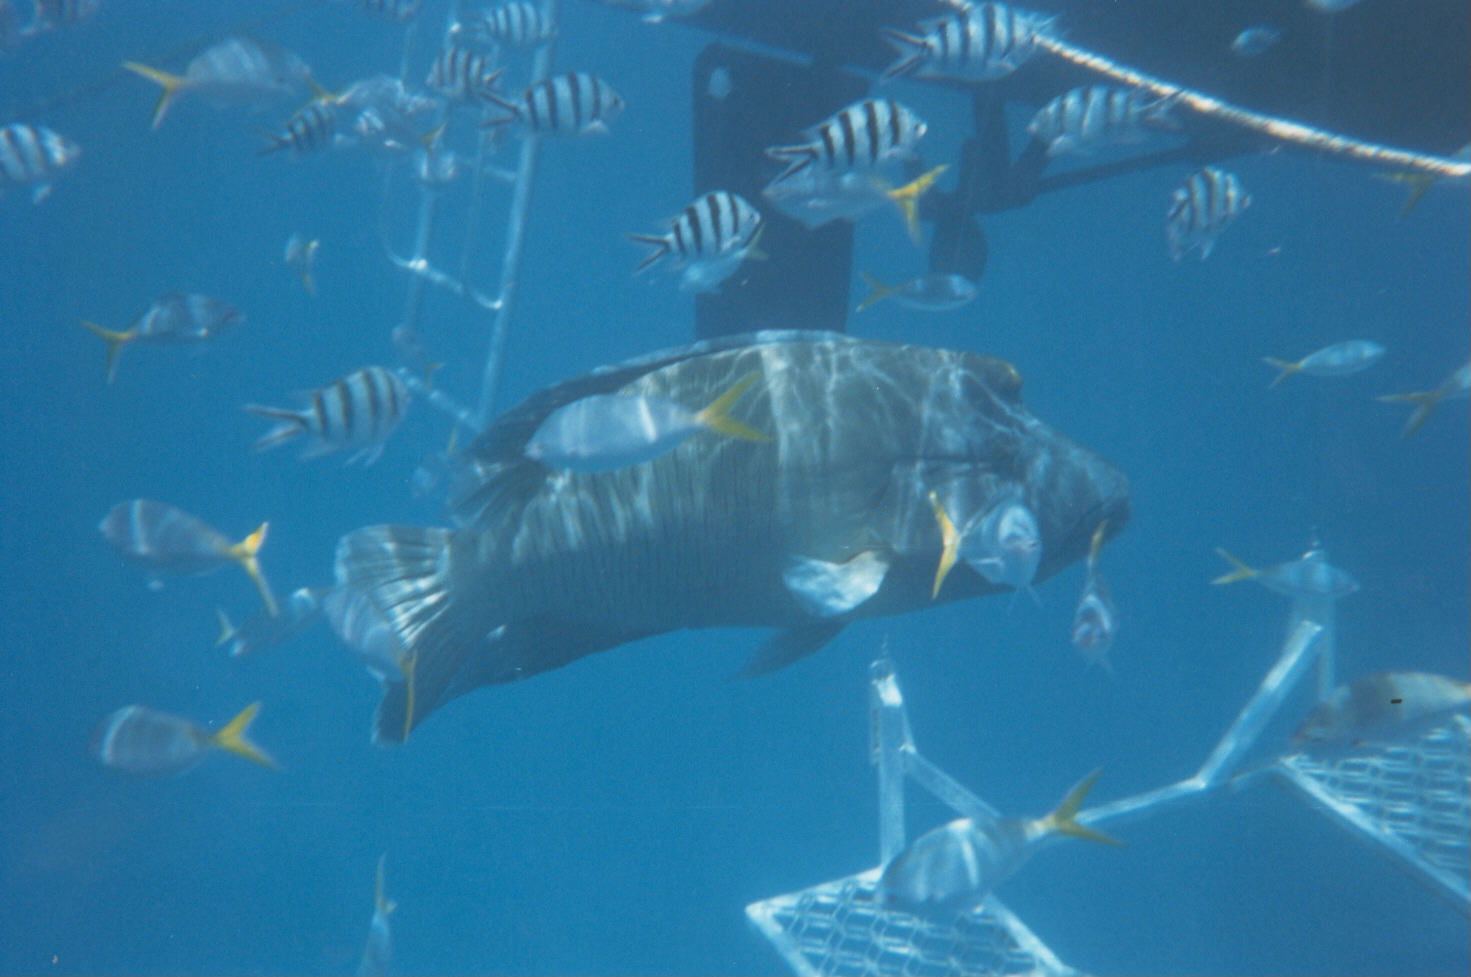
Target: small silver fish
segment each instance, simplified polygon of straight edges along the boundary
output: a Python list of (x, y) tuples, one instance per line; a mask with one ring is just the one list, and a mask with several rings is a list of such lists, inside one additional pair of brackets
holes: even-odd
[(866, 214), (888, 205), (897, 207), (912, 238), (919, 241), (918, 202), (949, 166), (941, 165), (923, 174), (909, 183), (897, 188), (882, 174), (874, 171), (825, 171), (811, 166), (785, 179), (773, 180), (763, 190), (763, 196), (781, 212), (813, 229), (839, 219), (854, 221)]
[(288, 149), (297, 156), (328, 148), (332, 145), (337, 127), (336, 101), (327, 97), (313, 100), (290, 117), (280, 131), (271, 136), (267, 144), (258, 153), (264, 155)]
[(1293, 744), (1315, 753), (1327, 753), (1369, 744), (1392, 745), (1412, 741), (1471, 706), (1471, 684), (1435, 674), (1407, 672), (1377, 674), (1337, 688), (1318, 706), (1293, 735)]
[(118, 360), (123, 348), (132, 343), (155, 345), (190, 345), (206, 342), (243, 323), (246, 317), (236, 309), (220, 299), (196, 293), (169, 293), (158, 298), (126, 331), (109, 330), (85, 319), (82, 325), (107, 343), (106, 377), (110, 384), (115, 377)]
[(1235, 175), (1212, 167), (1206, 167), (1191, 175), (1182, 186), (1174, 191), (1166, 218), (1166, 237), (1171, 258), (1177, 262), (1192, 249), (1199, 249), (1201, 260), (1208, 258), (1221, 231), (1238, 217), (1251, 204), (1251, 195), (1245, 192)]
[(136, 62), (124, 62), (124, 67), (160, 85), (163, 90), (152, 114), (151, 127), (158, 128), (175, 99), (183, 93), (193, 94), (215, 104), (263, 104), (301, 91), (312, 86), (310, 70), (302, 59), (291, 51), (246, 37), (228, 38), (204, 50), (189, 62), (183, 75), (176, 75)]
[(321, 614), (321, 590), (303, 587), (291, 592), (277, 614), (263, 611), (252, 616), (239, 625), (233, 624), (223, 609), (216, 609), (221, 631), (215, 642), (216, 646), (230, 645), (229, 656), (238, 658), (251, 656), (264, 649), (284, 643), (307, 629)]
[(309, 406), (296, 410), (258, 405), (245, 405), (248, 412), (277, 421), (277, 425), (255, 443), (255, 450), (264, 451), (300, 436), (309, 436), (313, 441), (300, 457), (306, 460), (345, 450), (354, 450), (347, 463), (360, 461), (369, 466), (380, 456), (386, 441), (401, 421), (409, 403), (409, 392), (403, 380), (393, 371), (377, 366), (369, 366), (355, 371), (324, 387), (308, 392)]
[(680, 271), (681, 289), (691, 292), (708, 292), (726, 280), (753, 251), (763, 226), (762, 215), (741, 196), (727, 191), (714, 191), (698, 198), (670, 220), (670, 230), (662, 235), (629, 234), (632, 240), (653, 246), (656, 250), (639, 263), (635, 271), (640, 272), (667, 258), (670, 265)]
[(888, 98), (871, 98), (852, 103), (829, 117), (803, 131), (806, 141), (800, 144), (768, 147), (766, 156), (786, 164), (786, 168), (775, 180), (783, 181), (811, 165), (830, 171), (848, 172), (875, 169), (891, 161), (913, 158), (916, 145), (925, 135), (928, 125), (906, 106)]
[(1251, 567), (1224, 549), (1218, 547), (1216, 552), (1234, 566), (1234, 570), (1213, 580), (1213, 585), (1223, 585), (1245, 580), (1252, 580), (1277, 593), (1292, 597), (1322, 597), (1340, 599), (1358, 591), (1360, 587), (1357, 581), (1347, 572), (1328, 563), (1322, 551), (1316, 548), (1311, 549), (1297, 560), (1261, 569)]
[(442, 49), (433, 63), (426, 81), (428, 87), (455, 102), (463, 104), (478, 104), (500, 101), (495, 97), (494, 86), (502, 71), (496, 67), (490, 56), (463, 46), (452, 44)]
[(207, 573), (232, 563), (240, 565), (256, 586), (269, 613), (275, 615), (279, 608), (261, 569), (258, 556), (266, 538), (269, 524), (264, 523), (238, 543), (232, 543), (214, 528), (191, 514), (165, 503), (147, 499), (134, 499), (114, 505), (98, 526), (99, 530), (118, 555), (153, 574), (192, 575)]
[(1350, 340), (1330, 345), (1318, 350), (1295, 362), (1265, 357), (1264, 362), (1280, 371), (1269, 386), (1274, 388), (1290, 376), (1299, 372), (1309, 376), (1330, 377), (1348, 376), (1364, 371), (1379, 361), (1386, 352), (1385, 347), (1376, 342), (1365, 340)]
[(1099, 663), (1106, 671), (1113, 672), (1107, 655), (1118, 631), (1117, 612), (1106, 580), (1098, 569), (1098, 561), (1108, 522), (1104, 520), (1093, 533), (1087, 565), (1085, 584), (1076, 608), (1070, 632), (1071, 643), (1090, 664)]
[(991, 81), (1006, 77), (1031, 58), (1037, 49), (1037, 38), (1051, 29), (1055, 18), (999, 2), (979, 3), (962, 13), (922, 21), (918, 34), (887, 28), (883, 30), (884, 36), (902, 56), (882, 73), (881, 80), (907, 75), (965, 81)]
[(518, 48), (532, 48), (542, 45), (556, 37), (557, 27), (539, 5), (525, 0), (515, 2), (504, 3), (485, 9), (479, 16), (476, 26), (481, 33), (492, 42)]
[(1236, 56), (1246, 59), (1256, 58), (1277, 44), (1283, 33), (1275, 28), (1267, 26), (1253, 26), (1242, 30), (1231, 43), (1230, 49)]
[(69, 139), (46, 127), (13, 122), (0, 128), (0, 197), (8, 188), (30, 186), (33, 204), (39, 204), (51, 193), (53, 180), (75, 165), (81, 154), (80, 147)]
[(339, 142), (353, 143), (372, 152), (396, 156), (407, 153), (420, 146), (425, 137), (435, 131), (444, 99), (409, 90), (399, 78), (384, 73), (357, 80), (335, 99), (339, 120)]
[(1377, 398), (1381, 402), (1410, 403), (1416, 405), (1402, 431), (1402, 438), (1409, 438), (1422, 427), (1430, 415), (1442, 401), (1464, 399), (1471, 395), (1471, 360), (1459, 367), (1438, 386), (1431, 390), (1402, 394), (1384, 395)]
[(1027, 131), (1036, 139), (1046, 145), (1049, 156), (1071, 153), (1085, 153), (1097, 147), (1124, 145), (1144, 141), (1150, 128), (1169, 130), (1179, 129), (1179, 124), (1169, 113), (1176, 100), (1171, 97), (1155, 95), (1145, 90), (1094, 85), (1075, 88), (1051, 100), (1037, 112), (1027, 126)]
[(389, 917), (397, 908), (397, 903), (386, 895), (385, 876), (386, 852), (378, 860), (375, 877), (374, 900), (374, 912), (370, 922), (370, 929), (356, 973), (360, 977), (386, 977), (392, 972), (393, 942)]
[(288, 239), (282, 256), (287, 265), (297, 273), (306, 292), (313, 296), (317, 295), (314, 268), (321, 243), (319, 239), (309, 239), (298, 233), (293, 233)]
[(554, 411), (545, 419), (526, 444), (524, 455), (549, 467), (582, 472), (607, 472), (652, 460), (670, 451), (701, 430), (753, 442), (768, 442), (771, 438), (728, 415), (732, 406), (758, 378), (754, 373), (737, 382), (703, 410), (694, 411), (664, 397), (611, 394), (586, 396)]
[(1029, 589), (1042, 555), (1040, 531), (1035, 515), (1023, 499), (1015, 496), (1002, 500), (989, 510), (977, 514), (961, 533), (958, 555), (985, 578), (993, 583), (1009, 585), (1019, 590)]
[(887, 285), (865, 271), (860, 273), (872, 292), (857, 307), (856, 311), (862, 311), (885, 299), (890, 297), (903, 306), (921, 311), (938, 312), (955, 310), (969, 304), (979, 294), (976, 283), (962, 275), (933, 273), (917, 276), (894, 285)]
[(514, 101), (491, 95), (490, 100), (509, 114), (503, 117), (490, 120), (485, 125), (498, 126), (519, 122), (536, 135), (558, 134), (573, 135), (607, 134), (610, 126), (622, 112), (624, 105), (622, 97), (605, 82), (594, 75), (581, 72), (570, 72), (545, 79), (530, 86)]
[(99, 726), (92, 740), (92, 754), (105, 765), (136, 775), (157, 776), (183, 773), (195, 766), (212, 750), (223, 750), (275, 770), (278, 764), (246, 736), (260, 706), (258, 702), (248, 706), (219, 731), (211, 732), (184, 718), (156, 711), (140, 705), (130, 705), (113, 713)]

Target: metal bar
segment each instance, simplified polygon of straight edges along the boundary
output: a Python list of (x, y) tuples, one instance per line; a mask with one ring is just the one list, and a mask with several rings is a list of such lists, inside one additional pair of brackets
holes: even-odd
[(894, 665), (891, 659), (883, 657), (870, 664), (870, 724), (871, 760), (877, 768), (879, 807), (880, 863), (886, 866), (907, 844), (904, 801), (904, 751), (912, 748), (907, 715), (894, 673)]
[(984, 802), (944, 771), (913, 749), (903, 752), (906, 773), (931, 794), (964, 817), (979, 821), (995, 820), (1001, 817), (1000, 812)]
[(488, 296), (458, 278), (438, 269), (420, 252), (413, 258), (403, 258), (387, 248), (385, 242), (385, 251), (390, 261), (398, 268), (465, 301), (486, 311), (497, 311), (502, 305), (501, 299)]

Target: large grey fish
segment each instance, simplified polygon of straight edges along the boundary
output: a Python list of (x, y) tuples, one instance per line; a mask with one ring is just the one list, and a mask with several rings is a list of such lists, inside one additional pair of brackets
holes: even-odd
[(160, 85), (163, 90), (153, 112), (151, 126), (158, 129), (175, 98), (184, 93), (191, 93), (215, 104), (261, 104), (289, 95), (312, 85), (310, 69), (297, 54), (269, 43), (242, 36), (231, 36), (203, 50), (188, 63), (183, 75), (175, 75), (137, 62), (125, 61), (123, 67)]
[[(928, 607), (942, 545), (931, 494), (964, 521), (1019, 493), (1036, 515), (1042, 543), (1038, 581), (1087, 554), (1091, 534), (1102, 519), (1115, 532), (1128, 520), (1128, 483), (1118, 468), (1035, 419), (1020, 401), (1020, 377), (1010, 364), (973, 353), (867, 341), (830, 333), (785, 331), (726, 337), (610, 366), (544, 390), (502, 416), (462, 453), (449, 505), (457, 528), (369, 526), (342, 537), (336, 553), (337, 582), (373, 602), (414, 656), (415, 710), (407, 712), (408, 681), (388, 675), (374, 738), (395, 742), (447, 701), (486, 684), (516, 681), (628, 641), (683, 628), (745, 626), (781, 629), (747, 668), (748, 675), (773, 670), (821, 648), (850, 621)], [(555, 409), (589, 396), (613, 393), (706, 404), (752, 373), (758, 377), (730, 413), (743, 424), (773, 436), (763, 444), (735, 438), (691, 438), (647, 462), (596, 473), (555, 471), (526, 456), (526, 443)], [(961, 565), (939, 599), (952, 600), (1010, 590)]]

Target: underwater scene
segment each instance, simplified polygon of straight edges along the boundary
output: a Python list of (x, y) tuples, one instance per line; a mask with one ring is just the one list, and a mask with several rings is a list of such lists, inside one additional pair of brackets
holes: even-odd
[(1458, 974), (1471, 968), (1471, 331), (1471, 11), (1462, 0), (1116, 0), (0, 0), (0, 322), (5, 338), (0, 575), (6, 652), (0, 662), (0, 974)]

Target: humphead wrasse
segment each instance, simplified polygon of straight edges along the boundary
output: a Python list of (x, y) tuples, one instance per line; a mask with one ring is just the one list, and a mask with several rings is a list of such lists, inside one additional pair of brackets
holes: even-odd
[[(725, 337), (611, 366), (543, 390), (495, 420), (463, 454), (449, 501), (456, 528), (366, 527), (338, 542), (337, 582), (372, 601), (412, 655), (413, 674), (387, 676), (374, 739), (394, 743), (445, 702), (484, 685), (518, 680), (640, 638), (684, 628), (747, 626), (779, 629), (746, 671), (772, 671), (822, 647), (853, 619), (907, 613), (932, 604), (1011, 590), (962, 563), (936, 598), (932, 588), (943, 545), (935, 504), (963, 522), (1005, 498), (1021, 498), (1036, 517), (1042, 546), (1035, 579), (1040, 582), (1088, 553), (1091, 535), (1104, 519), (1112, 536), (1129, 518), (1127, 480), (1115, 466), (1038, 421), (1020, 401), (1021, 378), (1010, 364), (973, 353), (861, 340), (831, 333), (783, 331)], [(698, 409), (753, 373), (757, 378), (731, 410), (734, 420), (771, 438), (761, 442), (704, 431), (651, 460), (607, 472), (555, 471), (526, 456), (525, 445), (553, 410), (593, 395), (658, 396)]]

